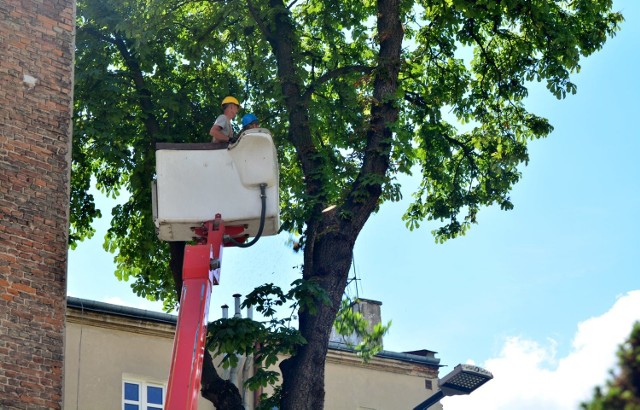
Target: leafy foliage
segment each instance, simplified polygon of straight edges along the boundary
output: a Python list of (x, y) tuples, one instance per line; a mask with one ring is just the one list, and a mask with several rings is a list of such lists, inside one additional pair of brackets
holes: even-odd
[(617, 372), (611, 372), (610, 378), (603, 389), (599, 386), (594, 389), (593, 401), (582, 403), (581, 408), (585, 410), (636, 410), (640, 409), (640, 322), (636, 322), (628, 339), (620, 346), (617, 354), (618, 360), (618, 368)]
[[(357, 345), (351, 345), (362, 359), (367, 362), (383, 349), (382, 338), (388, 331), (391, 326), (391, 320), (385, 326), (381, 323), (375, 324), (370, 330), (370, 324), (362, 314), (353, 308), (357, 301), (349, 298), (345, 298), (342, 302), (336, 318), (335, 327), (337, 333), (346, 337), (353, 335), (357, 336), (360, 341)], [(346, 339), (348, 343), (350, 339)]]
[[(101, 216), (87, 192), (92, 175), (101, 191), (113, 196), (125, 191), (131, 195), (128, 203), (113, 210), (113, 223), (106, 240), (106, 249), (117, 253), (117, 277), (136, 281), (132, 288), (140, 295), (162, 300), (172, 299), (167, 263), (168, 249), (156, 240), (151, 219), (149, 182), (154, 174), (154, 143), (159, 142), (183, 142), (208, 141), (207, 130), (218, 112), (217, 103), (225, 94), (237, 95), (275, 135), (281, 164), (283, 229), (302, 232), (315, 201), (340, 205), (362, 169), (376, 52), (373, 3), (307, 1), (288, 9), (296, 35), (294, 52), (295, 72), (309, 99), (306, 113), (314, 147), (323, 165), (314, 174), (323, 192), (308, 192), (295, 148), (287, 136), (289, 126), (274, 54), (259, 28), (270, 23), (274, 13), (265, 2), (246, 3), (160, 0), (82, 0), (78, 2), (71, 236), (71, 245), (92, 235), (91, 221)], [(394, 129), (389, 169), (384, 175), (364, 175), (371, 184), (383, 186), (381, 201), (401, 199), (394, 174), (420, 168), (422, 182), (404, 218), (409, 228), (416, 228), (424, 218), (445, 223), (433, 233), (442, 241), (464, 233), (476, 221), (480, 206), (496, 203), (505, 210), (514, 207), (507, 193), (521, 176), (518, 165), (529, 160), (525, 142), (547, 135), (553, 129), (545, 119), (527, 112), (523, 104), (530, 81), (543, 81), (558, 99), (577, 91), (569, 76), (580, 69), (579, 58), (599, 49), (621, 20), (621, 15), (607, 12), (611, 1), (543, 2), (455, 1), (402, 3), (406, 42), (396, 102), (402, 113)], [(361, 200), (366, 201), (367, 191), (361, 191)]]
[(294, 355), (298, 346), (304, 345), (306, 341), (299, 331), (292, 326), (293, 313), (286, 319), (278, 319), (278, 307), (291, 303), (288, 307), (294, 312), (304, 309), (310, 309), (317, 303), (328, 303), (326, 293), (311, 281), (297, 280), (292, 283), (291, 290), (285, 293), (278, 287), (272, 284), (266, 284), (258, 287), (246, 297), (241, 306), (243, 308), (254, 308), (266, 318), (266, 323), (259, 322), (246, 318), (240, 318), (220, 319), (208, 324), (207, 348), (223, 356), (222, 361), (223, 368), (236, 367), (238, 363), (238, 355), (243, 355), (252, 358), (257, 370), (255, 374), (245, 382), (252, 391), (268, 385), (275, 385), (279, 379), (278, 373), (269, 369), (277, 363), (280, 355)]
[[(279, 374), (271, 369), (283, 355), (294, 355), (298, 347), (308, 343), (293, 325), (294, 314), (302, 310), (309, 309), (313, 310), (317, 304), (329, 304), (326, 292), (311, 281), (297, 280), (291, 284), (291, 290), (285, 293), (279, 287), (272, 284), (266, 284), (258, 287), (246, 297), (240, 307), (245, 308), (255, 308), (265, 319), (264, 323), (248, 318), (223, 318), (208, 324), (207, 341), (207, 348), (222, 357), (221, 363), (224, 368), (238, 367), (239, 355), (252, 359), (257, 372), (244, 383), (249, 389), (256, 390), (261, 387), (273, 386), (275, 392), (273, 396), (264, 395), (261, 399), (262, 407), (278, 399), (278, 390)], [(382, 338), (391, 325), (391, 321), (386, 325), (377, 324), (371, 329), (363, 315), (353, 309), (354, 302), (349, 298), (344, 298), (334, 326), (339, 334), (347, 336), (354, 334), (361, 338), (361, 342), (352, 347), (366, 362), (382, 350)], [(285, 319), (277, 317), (282, 312), (277, 308), (285, 306), (293, 313)]]

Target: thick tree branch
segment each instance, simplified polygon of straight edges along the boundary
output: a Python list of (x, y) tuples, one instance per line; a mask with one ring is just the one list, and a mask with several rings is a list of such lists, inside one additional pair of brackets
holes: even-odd
[(217, 410), (244, 410), (245, 408), (242, 402), (242, 398), (238, 389), (230, 380), (221, 379), (213, 365), (213, 359), (206, 348), (203, 360), (202, 381), (201, 392), (203, 397), (213, 403)]
[(207, 27), (203, 30), (196, 36), (194, 40), (196, 44), (198, 44), (205, 40), (208, 37), (215, 31), (223, 24), (227, 25), (229, 22), (225, 19), (227, 15), (222, 15), (217, 21)]
[[(306, 217), (306, 242), (304, 256), (303, 278), (316, 280), (327, 293), (332, 302), (329, 306), (319, 303), (317, 314), (311, 315), (307, 310), (299, 312), (300, 330), (308, 343), (300, 348), (294, 356), (282, 362), (280, 366), (283, 376), (281, 410), (322, 409), (324, 400), (324, 365), (327, 352), (329, 335), (346, 283), (346, 278), (350, 264), (352, 244), (339, 232), (334, 242), (324, 229), (326, 215), (320, 212), (327, 203), (323, 189), (324, 173), (329, 172), (325, 157), (319, 153), (312, 139), (309, 124), (309, 96), (313, 91), (303, 91), (302, 81), (297, 72), (298, 43), (292, 16), (282, 0), (270, 0), (271, 24), (260, 26), (261, 19), (254, 7), (251, 12), (272, 49), (277, 63), (277, 71), (289, 120), (289, 140), (295, 148), (303, 172), (309, 212)], [(344, 68), (322, 77), (321, 82), (347, 73), (351, 68)], [(316, 252), (318, 234), (322, 237), (320, 250)], [(335, 259), (333, 264), (325, 257), (330, 251)], [(329, 225), (338, 227), (334, 218)], [(316, 369), (311, 373), (302, 369)], [(332, 249), (325, 247), (330, 242)]]
[[(294, 23), (290, 11), (286, 7), (282, 0), (269, 0), (271, 17), (270, 24), (263, 29), (263, 33), (271, 46), (276, 60), (278, 77), (280, 81), (284, 102), (289, 118), (288, 139), (294, 147), (304, 175), (306, 199), (310, 205), (307, 220), (308, 232), (315, 232), (314, 226), (320, 219), (321, 211), (327, 203), (323, 188), (323, 175), (326, 170), (324, 157), (318, 152), (318, 148), (314, 144), (309, 126), (309, 102), (303, 98), (303, 86), (302, 81), (297, 72), (296, 58), (299, 47)], [(312, 271), (312, 262), (306, 251), (304, 265)], [(313, 239), (308, 237), (308, 244), (313, 248)], [(262, 20), (257, 15), (256, 22)]]
[(247, 0), (247, 6), (250, 13), (253, 19), (257, 23), (259, 30), (264, 34), (265, 38), (269, 38), (273, 36), (271, 31), (265, 22), (264, 18), (260, 13), (258, 9), (255, 5), (251, 0)]
[(332, 80), (352, 73), (356, 73), (369, 74), (373, 72), (374, 68), (369, 66), (361, 65), (355, 65), (351, 66), (340, 67), (335, 69), (327, 72), (319, 77), (311, 84), (307, 88), (302, 97), (305, 101), (309, 99), (313, 94), (317, 88), (323, 84)]
[(126, 65), (129, 75), (132, 80), (138, 96), (139, 105), (144, 115), (143, 122), (150, 138), (150, 149), (155, 149), (155, 144), (158, 139), (160, 132), (160, 126), (154, 114), (154, 105), (151, 99), (151, 93), (146, 86), (143, 73), (139, 63), (130, 51), (126, 39), (115, 34), (107, 35), (92, 27), (83, 25), (82, 30), (90, 34), (96, 38), (111, 44), (117, 48)]
[[(348, 226), (355, 238), (366, 221), (377, 205), (389, 165), (389, 159), (393, 136), (392, 126), (397, 121), (399, 109), (395, 101), (395, 95), (398, 89), (398, 81), (401, 64), (401, 52), (404, 33), (400, 16), (400, 0), (379, 0), (377, 4), (377, 27), (380, 46), (378, 57), (378, 65), (374, 72), (374, 90), (369, 127), (367, 133), (367, 143), (362, 167), (345, 203), (344, 208), (352, 218), (342, 224)], [(362, 200), (363, 196), (369, 199)]]

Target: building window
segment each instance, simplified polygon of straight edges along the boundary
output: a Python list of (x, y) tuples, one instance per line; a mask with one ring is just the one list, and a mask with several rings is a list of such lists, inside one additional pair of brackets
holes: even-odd
[(164, 410), (164, 403), (165, 389), (162, 385), (130, 380), (123, 380), (123, 410)]

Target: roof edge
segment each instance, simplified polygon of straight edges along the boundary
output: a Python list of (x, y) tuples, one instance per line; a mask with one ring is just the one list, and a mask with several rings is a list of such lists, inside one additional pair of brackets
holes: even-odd
[(152, 311), (125, 306), (118, 305), (97, 301), (68, 296), (67, 299), (67, 306), (85, 311), (109, 314), (133, 319), (146, 320), (161, 323), (171, 324), (175, 325), (177, 322), (177, 316), (171, 314)]
[[(67, 299), (67, 307), (92, 312), (108, 314), (139, 320), (146, 320), (158, 323), (176, 325), (177, 321), (177, 316), (171, 314), (151, 311), (127, 306), (118, 305), (97, 301), (68, 296)], [(383, 350), (376, 355), (376, 357), (384, 358), (406, 362), (434, 366), (441, 366), (439, 358), (420, 356), (420, 355)], [(330, 349), (353, 353), (357, 353), (354, 349), (343, 343), (329, 342), (328, 348)]]

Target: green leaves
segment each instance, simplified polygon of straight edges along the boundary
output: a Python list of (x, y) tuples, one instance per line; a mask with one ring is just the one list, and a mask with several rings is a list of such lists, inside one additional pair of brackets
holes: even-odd
[(616, 370), (611, 372), (610, 377), (606, 382), (604, 387), (596, 386), (594, 390), (592, 401), (581, 403), (581, 409), (590, 410), (628, 409), (633, 410), (640, 408), (640, 385), (637, 380), (640, 380), (640, 322), (636, 322), (633, 327), (630, 336), (619, 346), (617, 354), (618, 360), (618, 365)]
[(351, 346), (364, 361), (367, 362), (383, 349), (382, 341), (384, 336), (388, 331), (391, 326), (391, 320), (385, 326), (380, 323), (371, 326), (362, 314), (353, 308), (356, 301), (346, 298), (343, 299), (334, 324), (337, 333), (343, 336), (350, 336), (354, 335), (359, 338), (360, 342)]
[(259, 286), (246, 296), (245, 300), (241, 307), (247, 307), (254, 306), (258, 312), (267, 317), (274, 317), (277, 312), (277, 308), (282, 306), (287, 303), (291, 303), (290, 308), (302, 311), (308, 311), (314, 315), (318, 305), (322, 304), (329, 305), (330, 301), (326, 292), (315, 280), (308, 280), (298, 279), (291, 283), (291, 289), (285, 294), (281, 288), (270, 283)]
[[(246, 381), (246, 386), (252, 390), (269, 385), (274, 387), (279, 381), (279, 373), (269, 369), (278, 363), (283, 356), (294, 355), (297, 349), (307, 342), (298, 330), (291, 326), (293, 314), (301, 309), (308, 310), (313, 316), (319, 303), (329, 304), (327, 294), (313, 281), (296, 280), (292, 284), (292, 289), (285, 294), (279, 287), (269, 284), (258, 287), (246, 297), (240, 306), (244, 308), (255, 307), (266, 319), (261, 322), (246, 318), (236, 318), (222, 319), (209, 323), (207, 329), (207, 348), (222, 357), (221, 363), (224, 368), (238, 367), (240, 354), (253, 361), (256, 371), (255, 375)], [(343, 299), (334, 326), (338, 333), (346, 336), (355, 335), (360, 338), (361, 342), (352, 347), (366, 362), (382, 350), (382, 339), (390, 327), (392, 322), (370, 326), (362, 314), (352, 309), (355, 301)], [(277, 318), (284, 313), (279, 307), (284, 307), (288, 303), (292, 313), (286, 318)]]
[(415, 141), (418, 149), (417, 162), (422, 171), (423, 180), (412, 204), (403, 218), (412, 230), (424, 219), (440, 221), (445, 224), (433, 231), (438, 242), (463, 234), (477, 219), (477, 213), (482, 206), (497, 204), (503, 209), (513, 208), (507, 194), (520, 177), (519, 165), (528, 162), (526, 141), (547, 136), (553, 129), (547, 120), (527, 112), (524, 104), (531, 80), (544, 81), (550, 92), (558, 98), (577, 92), (575, 84), (570, 81), (570, 74), (579, 70), (579, 57), (595, 50), (591, 41), (598, 37), (601, 46), (607, 37), (613, 35), (622, 19), (620, 14), (610, 12), (611, 2), (573, 2), (569, 3), (514, 1), (505, 2), (456, 0), (444, 5), (428, 5), (423, 15), (424, 25), (415, 34), (416, 47), (409, 52), (403, 84), (410, 112), (406, 117), (416, 125)]
[[(248, 295), (242, 303), (243, 308), (254, 307), (266, 320), (262, 322), (240, 318), (220, 319), (208, 324), (207, 348), (222, 356), (222, 366), (225, 368), (238, 366), (238, 355), (243, 355), (253, 362), (257, 372), (245, 382), (246, 386), (253, 390), (269, 385), (274, 387), (279, 381), (279, 373), (269, 369), (277, 364), (283, 355), (294, 355), (298, 347), (304, 345), (306, 341), (299, 331), (292, 326), (291, 321), (296, 310), (303, 309), (314, 311), (316, 303), (328, 303), (327, 293), (314, 283), (310, 281), (296, 280), (292, 285), (292, 289), (285, 294), (280, 288), (272, 284), (261, 285)], [(288, 307), (291, 313), (288, 317), (279, 318), (277, 314), (283, 314), (276, 308), (285, 306), (288, 302), (292, 304)]]
[[(109, 249), (127, 254), (118, 260), (120, 277), (135, 277), (149, 269), (141, 242), (153, 244), (153, 253), (167, 255), (163, 245), (141, 230), (151, 226), (147, 186), (154, 175), (154, 142), (205, 141), (221, 97), (230, 93), (243, 99), (245, 110), (254, 112), (273, 133), (281, 166), (282, 229), (302, 233), (313, 208), (330, 204), (341, 206), (362, 169), (370, 117), (377, 49), (374, 2), (295, 2), (288, 12), (297, 37), (292, 40), (293, 57), (316, 161), (321, 167), (306, 175), (292, 141), (297, 131), (290, 130), (275, 56), (262, 31), (277, 14), (264, 3), (256, 2), (252, 13), (243, 2), (176, 2), (172, 0), (83, 0), (78, 2), (71, 233), (71, 245), (93, 234), (91, 223), (99, 214), (86, 192), (92, 175), (101, 191), (111, 196), (126, 191), (136, 198), (118, 220), (129, 228), (115, 227), (108, 238)], [(579, 69), (579, 57), (595, 52), (618, 28), (622, 15), (610, 12), (611, 1), (584, 0), (567, 3), (514, 0), (508, 2), (459, 0), (437, 3), (404, 2), (405, 43), (396, 104), (402, 108), (398, 122), (386, 125), (394, 131), (386, 178), (360, 175), (364, 185), (352, 199), (366, 202), (379, 185), (382, 191), (381, 201), (401, 198), (394, 174), (421, 169), (422, 184), (404, 218), (411, 229), (427, 218), (444, 224), (434, 232), (440, 241), (461, 234), (475, 221), (478, 209), (495, 203), (509, 210), (508, 192), (519, 177), (518, 165), (527, 162), (526, 140), (547, 136), (553, 130), (546, 120), (527, 112), (524, 105), (530, 81), (544, 81), (552, 94), (561, 99), (577, 90), (569, 75)], [(144, 294), (158, 293), (145, 287), (144, 280), (135, 287)], [(131, 217), (142, 218), (137, 224), (123, 221)], [(163, 276), (168, 268), (155, 266)]]
[(326, 291), (314, 280), (308, 280), (298, 279), (291, 283), (292, 287), (288, 293), (286, 298), (297, 301), (292, 308), (297, 306), (298, 312), (307, 311), (312, 315), (315, 315), (317, 311), (317, 307), (322, 304), (327, 305), (332, 305)]

